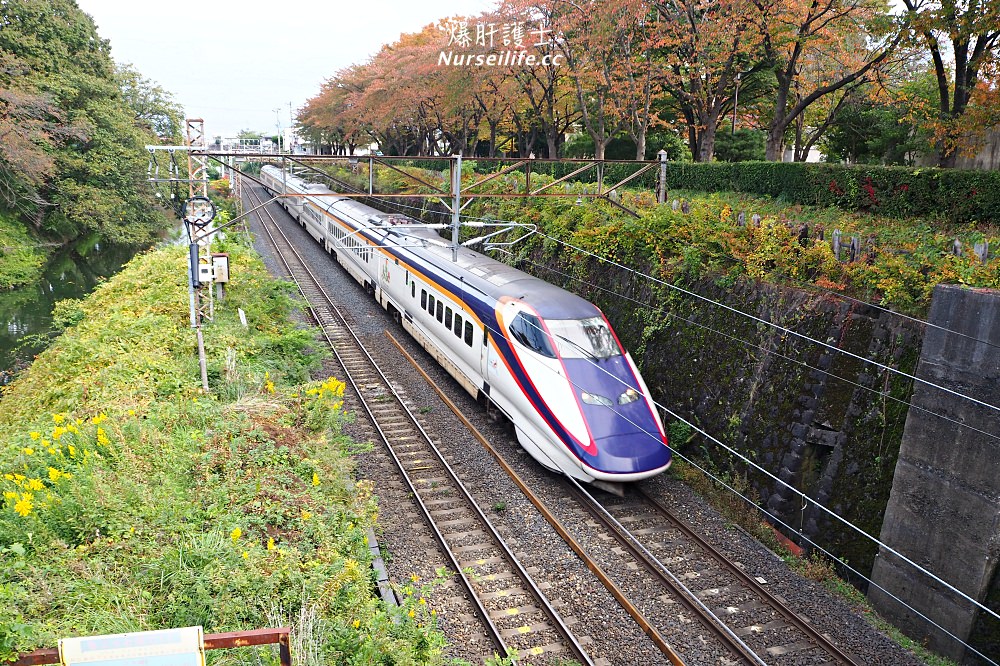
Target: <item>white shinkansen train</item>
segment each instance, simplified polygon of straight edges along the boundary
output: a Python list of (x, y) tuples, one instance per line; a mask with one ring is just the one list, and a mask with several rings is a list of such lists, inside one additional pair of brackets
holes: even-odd
[(544, 467), (608, 488), (660, 474), (670, 466), (671, 454), (663, 427), (642, 377), (601, 311), (585, 299), (462, 246), (455, 261), (452, 248), (435, 231), (406, 216), (385, 213), (348, 198), (314, 195), (332, 193), (326, 186), (310, 184), (271, 165), (261, 169), (261, 180), (273, 194), (284, 194), (280, 203), (472, 396), (499, 409), (512, 423), (521, 446)]

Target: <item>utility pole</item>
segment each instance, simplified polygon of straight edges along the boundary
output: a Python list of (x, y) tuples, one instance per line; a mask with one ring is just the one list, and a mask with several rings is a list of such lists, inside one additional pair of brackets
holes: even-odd
[(281, 107), (276, 107), (274, 110), (276, 114), (277, 137), (277, 143), (278, 153), (281, 154), (281, 130), (280, 115)]
[[(201, 271), (201, 250), (205, 251), (210, 277), (212, 264), (210, 246), (213, 234), (212, 221), (215, 215), (215, 210), (208, 196), (208, 182), (207, 159), (194, 151), (205, 151), (204, 121), (200, 119), (186, 119), (189, 178), (189, 198), (185, 206), (184, 217), (189, 237), (189, 293), (191, 325), (196, 331), (197, 342), (203, 390), (208, 391), (207, 365), (204, 348), (202, 321), (206, 314), (202, 296)], [(208, 318), (212, 319), (214, 307), (212, 284), (209, 278)]]

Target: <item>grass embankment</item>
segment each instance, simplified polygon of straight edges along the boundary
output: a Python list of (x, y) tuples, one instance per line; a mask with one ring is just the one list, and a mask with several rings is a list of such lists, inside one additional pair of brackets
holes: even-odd
[(45, 262), (46, 256), (35, 239), (31, 237), (27, 230), (15, 216), (0, 208), (0, 289), (8, 289), (32, 282), (37, 279)]
[[(232, 278), (225, 301), (217, 302), (215, 321), (205, 327), (212, 395), (201, 393), (194, 334), (188, 326), (185, 248), (171, 248), (142, 255), (83, 301), (63, 302), (56, 317), (70, 328), (1, 394), (0, 404), (0, 661), (32, 648), (54, 646), (59, 637), (198, 625), (213, 633), (294, 623), (293, 646), (298, 663), (425, 663), (438, 661), (442, 642), (427, 606), (412, 589), (402, 610), (387, 608), (374, 596), (365, 529), (376, 521), (376, 505), (370, 485), (352, 481), (345, 440), (339, 433), (343, 385), (337, 380), (301, 385), (315, 359), (307, 352), (313, 336), (287, 319), (293, 305), (287, 286), (268, 277), (261, 263), (244, 248), (231, 246)], [(240, 661), (232, 650), (209, 653), (215, 664)], [(250, 329), (240, 326), (236, 307), (245, 310)]]
[[(898, 220), (842, 210), (794, 205), (779, 200), (737, 193), (716, 193), (670, 190), (667, 205), (656, 205), (653, 193), (647, 190), (622, 190), (619, 195), (622, 202), (640, 213), (638, 220), (603, 202), (585, 199), (579, 206), (575, 195), (596, 191), (596, 184), (569, 183), (558, 185), (568, 197), (524, 200), (479, 200), (469, 210), (469, 215), (537, 224), (541, 232), (557, 240), (535, 238), (512, 249), (523, 254), (537, 243), (555, 251), (557, 241), (571, 244), (600, 256), (650, 273), (669, 282), (705, 275), (732, 282), (747, 279), (826, 289), (908, 312), (922, 313), (928, 306), (935, 284), (952, 283), (1000, 289), (1000, 230), (990, 225), (951, 225), (940, 220), (920, 219)], [(389, 193), (422, 191), (398, 173), (376, 169), (376, 191)], [(524, 188), (523, 174), (511, 174), (476, 189), (477, 193)], [(366, 167), (358, 175), (339, 168), (336, 176), (367, 189)], [(446, 175), (410, 168), (424, 180), (447, 189)], [(992, 258), (985, 264), (973, 255), (974, 244), (988, 240)], [(855, 235), (859, 240), (862, 254), (857, 261), (848, 263), (850, 241)], [(840, 230), (842, 249), (839, 261), (832, 250), (834, 231)], [(531, 187), (539, 187), (553, 179), (534, 173)], [(671, 208), (674, 199), (690, 204), (689, 213)], [(800, 243), (798, 236), (803, 223), (809, 227), (809, 240)], [(465, 186), (481, 176), (470, 171), (463, 176)], [(956, 239), (962, 243), (964, 257), (951, 252)], [(742, 211), (744, 227), (737, 222)], [(824, 239), (817, 238), (822, 227)]]

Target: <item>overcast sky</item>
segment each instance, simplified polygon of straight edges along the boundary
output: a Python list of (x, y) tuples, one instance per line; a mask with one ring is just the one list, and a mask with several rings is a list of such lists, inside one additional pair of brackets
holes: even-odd
[(276, 108), (280, 108), (281, 127), (289, 126), (289, 102), (293, 112), (319, 91), (321, 83), (343, 67), (363, 61), (404, 32), (415, 32), (438, 19), (456, 15), (478, 15), (494, 6), (492, 0), (248, 0), (229, 3), (216, 0), (169, 0), (160, 3), (143, 0), (77, 0), (80, 7), (94, 18), (100, 35), (110, 41), (114, 60), (132, 64), (144, 76), (172, 92), (189, 117), (203, 117), (207, 136), (233, 136), (241, 129), (276, 132)]

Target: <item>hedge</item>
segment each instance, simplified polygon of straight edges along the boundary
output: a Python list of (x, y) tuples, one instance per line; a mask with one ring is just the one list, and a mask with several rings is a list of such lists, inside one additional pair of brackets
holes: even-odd
[(857, 165), (757, 162), (723, 163), (688, 163), (672, 162), (667, 165), (667, 189), (686, 189), (702, 191), (733, 191), (780, 198), (792, 204), (824, 206), (836, 206), (844, 210), (861, 211), (894, 218), (917, 217), (963, 223), (1000, 223), (1000, 173), (992, 171)]
[[(793, 205), (834, 206), (846, 211), (861, 211), (892, 218), (916, 217), (960, 223), (1000, 223), (1000, 172), (995, 171), (853, 165), (817, 163), (743, 162), (724, 163), (667, 162), (667, 188), (711, 192), (738, 192), (772, 197)], [(532, 173), (563, 177), (583, 165), (575, 162), (550, 162), (542, 160), (532, 164)], [(637, 163), (605, 163), (604, 183), (607, 188), (636, 172)], [(626, 187), (655, 190), (660, 168), (654, 168), (629, 183)], [(494, 172), (502, 163), (487, 159), (470, 159), (465, 162), (477, 173)], [(416, 159), (406, 165), (441, 172), (447, 177), (447, 162)], [(597, 169), (590, 169), (567, 180), (594, 184), (597, 179)]]

